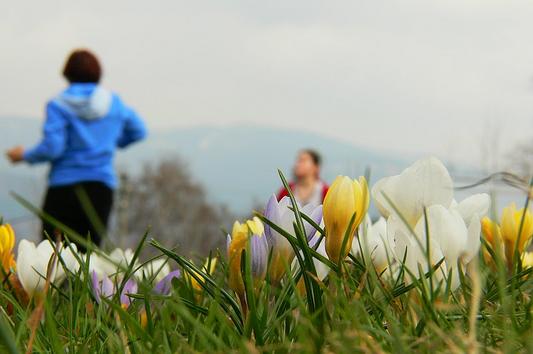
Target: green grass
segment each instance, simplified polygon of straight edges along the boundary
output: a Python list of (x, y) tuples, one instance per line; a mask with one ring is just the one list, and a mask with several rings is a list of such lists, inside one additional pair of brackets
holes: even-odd
[[(228, 269), (225, 260), (225, 249), (212, 254), (219, 257), (219, 264), (214, 274), (202, 283), (202, 293), (195, 292), (184, 278), (174, 280), (171, 296), (157, 296), (151, 293), (152, 285), (148, 281), (139, 283), (139, 292), (127, 311), (120, 306), (117, 297), (98, 305), (92, 294), (87, 266), (84, 262), (76, 274), (71, 273), (60, 288), (51, 288), (41, 304), (35, 299), (28, 304), (21, 304), (8, 284), (0, 291), (0, 330), (1, 352), (22, 353), (27, 351), (30, 342), (34, 353), (175, 353), (203, 352), (218, 353), (243, 352), (361, 353), (458, 352), (533, 352), (533, 269), (516, 268), (510, 274), (499, 259), (499, 269), (486, 265), (481, 257), (471, 264), (467, 276), (461, 273), (461, 286), (454, 293), (448, 290), (446, 282), (435, 284), (431, 276), (432, 271), (407, 285), (400, 278), (388, 279), (378, 274), (369, 261), (351, 256), (342, 264), (336, 265), (323, 258), (333, 269), (323, 282), (317, 280), (312, 260), (320, 256), (305, 242), (302, 219), (310, 220), (296, 211), (298, 217), (293, 230), (281, 230), (298, 252), (299, 270), (284, 278), (280, 286), (272, 287), (267, 280), (255, 291), (247, 262), (243, 265), (242, 272), (248, 295), (248, 310), (245, 314), (236, 296), (227, 286)], [(134, 254), (139, 255), (144, 247), (153, 247), (169, 260), (172, 267), (187, 271), (201, 282), (199, 275), (202, 271), (193, 262), (179, 254), (179, 249), (165, 249), (153, 239), (147, 243), (143, 240)], [(298, 290), (296, 285), (301, 278), (304, 282), (306, 291)], [(129, 275), (134, 271), (133, 260), (124, 273)], [(146, 313), (146, 321), (142, 321), (142, 313)]]
[[(245, 320), (234, 296), (227, 289), (225, 282), (226, 267), (223, 261), (212, 281), (206, 282), (203, 296), (195, 296), (189, 285), (182, 280), (175, 281), (173, 294), (168, 297), (149, 296), (149, 286), (142, 287), (132, 306), (125, 312), (114, 300), (100, 306), (95, 303), (88, 282), (80, 274), (72, 274), (61, 288), (50, 292), (44, 302), (44, 317), (38, 322), (33, 348), (34, 352), (47, 353), (130, 353), (221, 352), (401, 352), (489, 351), (498, 350), (513, 352), (533, 350), (532, 323), (532, 299), (533, 281), (529, 271), (499, 280), (498, 273), (481, 264), (456, 293), (430, 292), (426, 279), (416, 282), (410, 287), (383, 283), (371, 268), (349, 262), (340, 278), (333, 272), (323, 284), (317, 284), (322, 305), (310, 308), (308, 298), (299, 294), (292, 280), (277, 288), (264, 284)], [(1, 339), (6, 352), (25, 352), (31, 333), (30, 319), (34, 305), (20, 306), (8, 289), (0, 293), (4, 311), (0, 323)], [(185, 268), (193, 266), (171, 250), (164, 250), (165, 254)], [(150, 311), (149, 319), (143, 328), (139, 314), (148, 307)]]

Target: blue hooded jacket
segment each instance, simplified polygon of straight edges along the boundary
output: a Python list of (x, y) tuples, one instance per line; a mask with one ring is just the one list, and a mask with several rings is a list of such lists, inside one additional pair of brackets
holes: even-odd
[(59, 186), (91, 181), (101, 182), (112, 188), (116, 187), (117, 183), (113, 165), (113, 159), (116, 148), (123, 148), (144, 138), (147, 133), (145, 124), (135, 111), (125, 105), (117, 95), (93, 83), (73, 83), (57, 97), (48, 102), (46, 109), (46, 119), (43, 131), (43, 139), (38, 145), (24, 153), (24, 160), (31, 164), (46, 162), (50, 162), (49, 186)]

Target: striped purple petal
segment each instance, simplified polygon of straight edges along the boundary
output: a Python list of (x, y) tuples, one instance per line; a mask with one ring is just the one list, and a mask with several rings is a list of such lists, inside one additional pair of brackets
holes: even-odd
[[(278, 202), (275, 196), (272, 196), (269, 200), (265, 212), (265, 217), (274, 224), (292, 234), (292, 225), (294, 221), (294, 215), (292, 210), (289, 209), (292, 203), (289, 197), (284, 197)], [(268, 243), (271, 248), (277, 247), (276, 243), (279, 239), (283, 239), (284, 237), (265, 223), (265, 235), (267, 238)]]
[(266, 274), (268, 258), (269, 248), (268, 242), (266, 238), (267, 237), (254, 235), (250, 239), (251, 267), (252, 275), (256, 278), (263, 278)]
[[(275, 223), (278, 218), (279, 212), (279, 206), (278, 201), (276, 195), (272, 195), (269, 199), (265, 208), (264, 213), (265, 218)], [(273, 239), (273, 231), (270, 226), (266, 223), (264, 224), (265, 234), (271, 243), (272, 243)]]

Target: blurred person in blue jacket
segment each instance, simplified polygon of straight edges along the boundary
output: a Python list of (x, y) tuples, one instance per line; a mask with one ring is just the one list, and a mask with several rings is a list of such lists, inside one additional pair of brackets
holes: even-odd
[[(117, 148), (124, 148), (144, 138), (147, 134), (145, 124), (139, 115), (122, 101), (118, 95), (106, 89), (99, 84), (102, 74), (101, 66), (96, 56), (88, 50), (74, 50), (67, 60), (62, 74), (70, 85), (57, 96), (49, 101), (46, 106), (46, 118), (41, 142), (29, 149), (17, 145), (6, 152), (12, 163), (25, 162), (30, 164), (49, 163), (48, 189), (44, 201), (43, 212), (57, 220), (98, 245), (105, 234), (113, 201), (113, 191), (117, 186), (117, 180), (113, 166), (113, 159)], [(43, 236), (58, 237), (62, 233), (54, 226), (43, 219)]]

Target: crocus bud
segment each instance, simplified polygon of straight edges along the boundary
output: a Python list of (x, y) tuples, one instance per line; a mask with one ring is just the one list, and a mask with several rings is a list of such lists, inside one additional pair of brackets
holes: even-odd
[[(278, 283), (284, 274), (287, 268), (290, 268), (291, 263), (295, 255), (292, 246), (286, 238), (268, 225), (265, 225), (265, 233), (270, 247), (272, 251), (271, 262), (269, 269), (270, 280), (274, 283)], [(294, 212), (291, 208), (291, 201), (289, 197), (285, 197), (278, 201), (274, 194), (269, 200), (265, 209), (264, 216), (273, 223), (291, 234), (294, 234), (293, 224), (295, 220)], [(316, 224), (320, 224), (322, 217), (322, 206), (316, 206), (309, 204), (300, 209), (302, 213), (310, 217)], [(304, 226), (307, 239), (310, 240), (316, 232), (312, 225), (304, 220)]]
[[(330, 259), (336, 263), (345, 258), (351, 249), (354, 235), (357, 228), (363, 219), (367, 211), (369, 204), (369, 193), (367, 183), (365, 177), (360, 177), (359, 180), (353, 180), (345, 176), (338, 176), (329, 189), (324, 201), (323, 210), (323, 215), (326, 233), (326, 251)], [(344, 238), (347, 233), (349, 235), (343, 250), (342, 248)], [(350, 225), (350, 221), (355, 214), (354, 222)]]
[(13, 253), (13, 249), (15, 244), (15, 236), (14, 232), (12, 228), (9, 224), (0, 225), (0, 262), (5, 274), (9, 274), (11, 270), (15, 268), (15, 262)]
[(242, 224), (236, 221), (233, 227), (232, 234), (228, 236), (227, 246), (229, 265), (229, 285), (238, 295), (242, 299), (244, 299), (245, 290), (241, 272), (241, 264), (242, 252), (246, 251), (247, 256), (251, 258), (251, 272), (254, 279), (254, 284), (257, 284), (265, 278), (267, 266), (269, 248), (266, 236), (264, 234), (264, 227), (261, 221), (256, 217)]
[(505, 246), (507, 261), (511, 262), (516, 246), (519, 254), (523, 253), (529, 244), (533, 235), (533, 215), (529, 209), (527, 210), (522, 209), (518, 210), (513, 202), (512, 204), (503, 209), (501, 223), (501, 233)]

